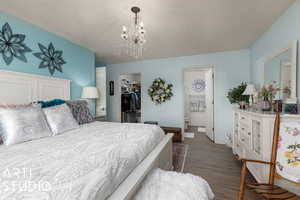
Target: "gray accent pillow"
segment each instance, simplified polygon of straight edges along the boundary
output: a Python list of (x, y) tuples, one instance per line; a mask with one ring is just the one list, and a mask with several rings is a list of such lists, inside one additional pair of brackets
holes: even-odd
[(20, 143), (27, 141), (50, 136), (53, 135), (49, 128), (46, 120), (40, 105), (33, 105), (21, 107), (0, 107), (0, 134), (5, 145), (10, 145)]
[(79, 126), (77, 122), (74, 118), (69, 108), (66, 104), (63, 104), (55, 106), (46, 108), (43, 109), (49, 126), (53, 133), (53, 135), (58, 135), (64, 132), (74, 129), (79, 128)]
[(70, 101), (67, 101), (66, 104), (68, 105), (72, 112), (73, 116), (79, 124), (83, 124), (93, 122), (94, 120), (94, 118), (89, 109), (87, 101), (83, 100), (74, 100)]

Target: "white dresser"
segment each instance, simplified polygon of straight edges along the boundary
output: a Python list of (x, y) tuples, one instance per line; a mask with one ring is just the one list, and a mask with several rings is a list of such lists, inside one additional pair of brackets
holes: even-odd
[[(272, 144), (273, 134), (273, 129), (275, 117), (275, 114), (269, 113), (255, 112), (237, 109), (234, 109), (234, 119), (233, 152), (242, 158), (254, 159), (259, 160), (270, 161)], [(249, 163), (247, 166), (249, 170), (258, 182), (268, 182), (269, 172), (269, 166), (260, 164)], [(295, 115), (281, 114), (281, 121), (300, 121), (300, 115)]]

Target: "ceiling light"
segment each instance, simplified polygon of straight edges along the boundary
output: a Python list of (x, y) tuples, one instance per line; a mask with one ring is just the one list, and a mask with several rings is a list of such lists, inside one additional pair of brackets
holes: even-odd
[(144, 43), (145, 45), (146, 41), (145, 37), (146, 31), (144, 27), (144, 23), (143, 23), (139, 14), (141, 10), (139, 7), (132, 7), (131, 10), (134, 14), (134, 20), (131, 26), (128, 28), (125, 26), (123, 26), (121, 36), (122, 38), (125, 42), (125, 53), (128, 55), (133, 57), (137, 59), (142, 56), (144, 48)]

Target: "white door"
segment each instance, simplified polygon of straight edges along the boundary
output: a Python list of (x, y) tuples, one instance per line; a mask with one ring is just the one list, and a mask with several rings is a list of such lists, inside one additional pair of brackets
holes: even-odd
[(99, 93), (99, 97), (96, 102), (96, 116), (101, 117), (107, 116), (106, 115), (106, 68), (104, 67), (97, 67), (96, 70), (96, 86), (98, 89)]
[(214, 85), (213, 87), (214, 79), (214, 75), (212, 67), (207, 70), (206, 77), (206, 98), (207, 106), (207, 116), (208, 120), (206, 120), (207, 125), (206, 126), (206, 134), (213, 142), (214, 140)]

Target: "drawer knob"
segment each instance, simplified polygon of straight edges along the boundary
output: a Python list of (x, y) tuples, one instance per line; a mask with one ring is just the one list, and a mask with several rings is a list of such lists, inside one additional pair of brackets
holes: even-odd
[(251, 134), (251, 132), (248, 132), (249, 137)]

